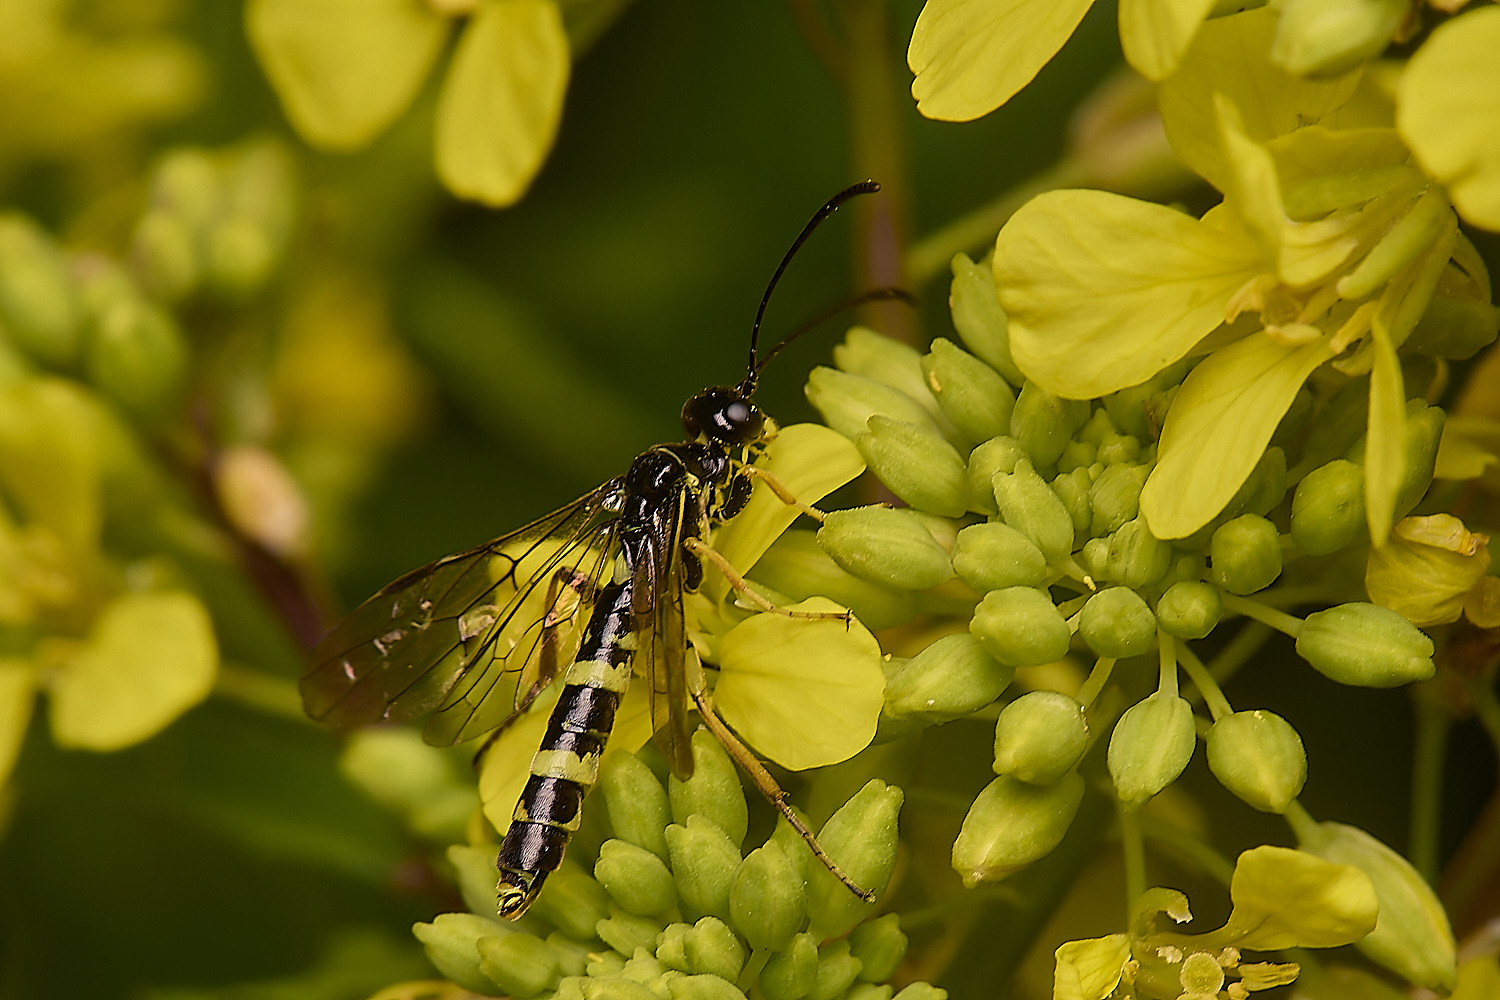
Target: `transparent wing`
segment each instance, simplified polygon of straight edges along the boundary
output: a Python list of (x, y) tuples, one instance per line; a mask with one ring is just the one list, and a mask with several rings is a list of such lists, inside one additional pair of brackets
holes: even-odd
[(508, 724), (572, 661), (594, 603), (600, 579), (614, 560), (620, 484), (616, 480), (517, 531), (469, 551), (438, 560), (392, 582), (342, 620), (318, 646), (300, 687), (308, 715), (341, 727), (411, 718), (436, 710), (423, 732), (427, 741), (441, 746), (465, 741)]
[[(685, 519), (696, 511), (696, 497), (685, 488), (664, 515), (643, 566), (636, 567), (634, 590), (638, 633), (644, 637), (645, 665), (651, 692), (651, 713), (656, 741), (678, 778), (689, 778), (693, 770), (690, 736), (689, 701), (685, 668), (687, 643), (683, 607), (683, 547)], [(640, 595), (647, 595), (649, 606), (644, 605)]]

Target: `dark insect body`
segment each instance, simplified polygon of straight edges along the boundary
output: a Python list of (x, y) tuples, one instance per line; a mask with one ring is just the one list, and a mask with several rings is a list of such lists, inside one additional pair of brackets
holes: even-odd
[[(429, 742), (446, 745), (504, 731), (560, 675), (562, 687), (499, 854), (499, 915), (514, 919), (524, 913), (563, 858), (638, 658), (644, 656), (654, 700), (664, 699), (669, 714), (657, 735), (679, 777), (692, 773), (688, 712), (694, 707), (762, 790), (805, 837), (815, 854), (853, 891), (872, 899), (835, 867), (785, 802), (785, 794), (688, 685), (683, 595), (701, 584), (708, 531), (738, 515), (750, 498), (756, 459), (776, 430), (751, 399), (761, 369), (782, 347), (830, 314), (803, 326), (758, 359), (756, 340), (767, 302), (786, 265), (814, 228), (847, 198), (879, 189), (867, 181), (835, 195), (810, 221), (780, 264), (763, 297), (752, 333), (748, 374), (736, 387), (710, 387), (689, 398), (681, 413), (687, 441), (655, 446), (637, 457), (625, 474), (545, 518), (479, 548), (434, 562), (391, 583), (349, 615), (319, 645), (300, 687), (308, 715), (343, 726), (401, 720), (432, 712), (423, 734)], [(845, 304), (906, 296), (897, 290), (878, 289)]]

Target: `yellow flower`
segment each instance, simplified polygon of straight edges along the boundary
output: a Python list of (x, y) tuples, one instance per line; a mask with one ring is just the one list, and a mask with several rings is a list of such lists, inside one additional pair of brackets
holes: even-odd
[[(1357, 73), (1321, 82), (1300, 79), (1270, 63), (1269, 52), (1278, 25), (1274, 11), (1258, 10), (1209, 22), (1159, 94), (1164, 126), (1178, 156), (1225, 195), (1201, 220), (1161, 206), (1096, 191), (1059, 191), (1040, 196), (1016, 213), (997, 239), (993, 271), (1015, 361), (1030, 380), (1054, 395), (1088, 399), (1139, 384), (1179, 359), (1204, 356), (1174, 397), (1159, 442), (1156, 466), (1140, 497), (1141, 511), (1157, 538), (1184, 538), (1217, 516), (1245, 481), (1307, 377), (1330, 360), (1347, 376), (1371, 375), (1366, 458), (1367, 515), (1372, 539), (1384, 542), (1408, 477), (1406, 394), (1397, 355), (1434, 301), (1489, 303), (1489, 278), (1477, 253), (1459, 231), (1445, 192), (1414, 167), (1396, 129), (1338, 127), (1338, 110), (1356, 91)], [(1452, 337), (1424, 333), (1420, 347), (1429, 354), (1460, 357), (1495, 338), (1494, 314), (1486, 307), (1471, 346), (1455, 347)]]
[(438, 100), (436, 131), (436, 167), (442, 182), (457, 195), (501, 208), (522, 197), (554, 142), (571, 65), (570, 44), (556, 0), (431, 0), (426, 4), (410, 0), (251, 0), (245, 12), (250, 40), (295, 129), (311, 144), (327, 150), (348, 151), (365, 147), (397, 119), (412, 102), (445, 44), (455, 15), (468, 15)]
[(1371, 601), (1397, 611), (1414, 624), (1422, 627), (1458, 621), (1469, 593), (1485, 576), (1490, 564), (1487, 535), (1469, 532), (1461, 520), (1446, 513), (1423, 517), (1407, 517), (1395, 525), (1389, 545), (1371, 550), (1364, 579)]

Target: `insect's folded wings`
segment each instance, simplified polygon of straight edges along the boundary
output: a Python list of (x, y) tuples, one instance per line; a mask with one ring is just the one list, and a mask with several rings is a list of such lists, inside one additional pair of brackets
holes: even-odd
[(572, 662), (602, 577), (615, 556), (616, 484), (611, 483), (519, 530), (470, 551), (436, 561), (391, 583), (336, 625), (314, 653), (313, 665), (300, 682), (304, 705), (309, 716), (341, 726), (409, 719), (437, 709), (423, 733), (428, 742), (443, 745), (466, 741), (505, 725)]

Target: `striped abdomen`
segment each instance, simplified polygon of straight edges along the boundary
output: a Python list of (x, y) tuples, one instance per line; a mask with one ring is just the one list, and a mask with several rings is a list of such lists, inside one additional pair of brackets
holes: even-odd
[(520, 798), (497, 859), (500, 915), (514, 920), (521, 916), (538, 894), (547, 874), (559, 868), (569, 839), (578, 826), (583, 799), (597, 779), (598, 768), (620, 700), (629, 684), (633, 644), (626, 641), (631, 632), (631, 583), (627, 581), (603, 586), (583, 638), (577, 659), (564, 675), (562, 689), (540, 746), (533, 759), (530, 776)]

